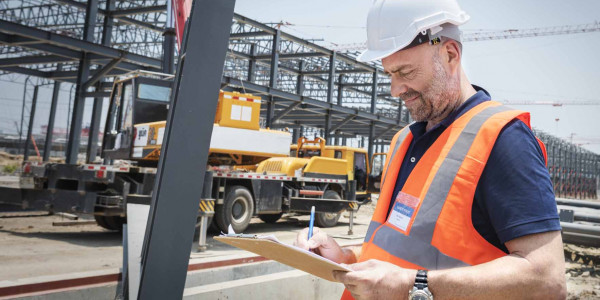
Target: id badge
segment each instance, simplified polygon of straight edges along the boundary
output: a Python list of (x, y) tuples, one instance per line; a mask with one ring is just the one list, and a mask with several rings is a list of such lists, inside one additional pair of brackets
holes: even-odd
[(420, 199), (416, 197), (400, 191), (397, 196), (394, 202), (388, 221), (391, 224), (405, 232), (406, 232), (414, 217), (418, 206), (420, 202)]

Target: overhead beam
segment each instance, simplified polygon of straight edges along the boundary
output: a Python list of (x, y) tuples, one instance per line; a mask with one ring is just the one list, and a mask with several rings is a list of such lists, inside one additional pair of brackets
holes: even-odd
[(134, 63), (142, 66), (154, 68), (160, 71), (161, 65), (161, 61), (153, 58), (140, 55), (98, 44), (91, 41), (87, 41), (69, 37), (51, 32), (34, 28), (16, 23), (0, 20), (0, 32), (7, 34), (26, 37), (53, 45), (68, 48), (76, 49), (83, 52), (97, 54), (105, 57), (114, 58), (121, 58), (125, 61)]
[(300, 102), (295, 102), (284, 109), (275, 116), (273, 118), (272, 122), (275, 122), (285, 116), (292, 111), (302, 103)]
[[(323, 57), (326, 55), (321, 53), (315, 52), (309, 52), (307, 53), (295, 53), (279, 54), (279, 58), (282, 59), (294, 59), (299, 58), (318, 57)], [(256, 56), (256, 60), (271, 60), (271, 55), (258, 55), (260, 56)]]
[[(138, 26), (144, 28), (162, 33), (165, 29), (152, 24), (136, 20), (132, 18), (125, 16), (117, 16), (113, 17), (123, 22)], [(80, 2), (72, 0), (54, 0), (55, 2), (69, 5), (79, 9), (86, 10), (86, 2)], [(112, 12), (107, 11), (103, 9), (98, 9), (98, 13), (104, 15), (111, 15)], [(165, 8), (166, 11), (166, 5)]]
[(153, 6), (139, 7), (127, 9), (117, 10), (110, 11), (110, 15), (115, 18), (119, 17), (139, 14), (150, 13), (166, 11), (167, 7), (167, 5), (156, 5), (158, 6)]
[(330, 127), (330, 131), (334, 131), (338, 130), (343, 126), (352, 120), (356, 118), (356, 115), (349, 115), (339, 123), (334, 126), (331, 129)]
[(96, 72), (95, 73), (90, 79), (86, 81), (83, 85), (84, 90), (85, 90), (97, 82), (103, 77), (111, 71), (116, 65), (120, 63), (122, 59), (118, 58), (119, 59), (115, 59)]
[(51, 63), (56, 63), (74, 61), (77, 59), (75, 58), (68, 58), (55, 55), (36, 55), (34, 56), (26, 56), (6, 58), (0, 59), (0, 67), (20, 66), (27, 65), (33, 65)]

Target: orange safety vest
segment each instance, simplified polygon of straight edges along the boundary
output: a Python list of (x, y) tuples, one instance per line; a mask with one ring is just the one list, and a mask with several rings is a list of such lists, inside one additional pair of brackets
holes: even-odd
[[(391, 199), (401, 165), (412, 139), (408, 126), (396, 134), (392, 140), (383, 172), (380, 196), (363, 244), (359, 262), (374, 259), (390, 262), (404, 268), (435, 270), (481, 264), (506, 255), (503, 251), (489, 243), (477, 232), (472, 223), (471, 212), (476, 187), (494, 144), (501, 130), (513, 119), (519, 119), (530, 127), (530, 117), (529, 113), (512, 109), (493, 101), (486, 101), (474, 107), (453, 122), (437, 139), (415, 166), (402, 189), (394, 201), (394, 206), (387, 217)], [(346, 289), (341, 299), (353, 299), (350, 293)], [(539, 144), (546, 160), (545, 145), (538, 139)]]

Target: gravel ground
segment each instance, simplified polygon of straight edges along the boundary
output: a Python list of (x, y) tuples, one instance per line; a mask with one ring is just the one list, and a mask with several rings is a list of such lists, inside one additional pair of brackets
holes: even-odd
[[(35, 277), (47, 275), (110, 269), (116, 271), (121, 267), (122, 261), (121, 233), (108, 231), (96, 225), (52, 226), (52, 222), (71, 221), (67, 218), (42, 212), (1, 212), (0, 217), (0, 276), (0, 281)], [(600, 249), (565, 244), (565, 274), (568, 290), (568, 299), (600, 299)], [(273, 233), (284, 242), (291, 243), (297, 232), (307, 225), (306, 216), (284, 218), (274, 225), (265, 224), (255, 218), (247, 231), (264, 234)], [(331, 235), (338, 236), (338, 241), (344, 244), (355, 244), (361, 242), (374, 208), (373, 204), (362, 207), (355, 220), (355, 236), (343, 238), (347, 231), (348, 219), (345, 215), (340, 221), (341, 225), (327, 230)], [(209, 242), (212, 246), (208, 251), (201, 253), (192, 252), (191, 258), (214, 257), (224, 253), (231, 254), (233, 250), (218, 244), (209, 237)]]

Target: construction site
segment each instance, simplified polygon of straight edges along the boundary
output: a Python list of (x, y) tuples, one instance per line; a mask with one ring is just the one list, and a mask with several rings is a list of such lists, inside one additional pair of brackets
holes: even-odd
[[(224, 236), (267, 238), (292, 246), (304, 228), (316, 226), (343, 247), (362, 246), (373, 233), (370, 227), (394, 152), (395, 135), (415, 122), (406, 103), (392, 92), (392, 78), (379, 61), (359, 62), (360, 53), (367, 48), (364, 26), (371, 1), (355, 1), (357, 23), (336, 22), (344, 14), (326, 4), (331, 21), (311, 17), (314, 1), (301, 9), (285, 0), (269, 9), (251, 1), (236, 0), (0, 0), (0, 299), (340, 299), (344, 285), (279, 262), (277, 255), (266, 257), (214, 239)], [(502, 51), (539, 64), (573, 65), (588, 81), (564, 73), (535, 78), (527, 92), (510, 94), (512, 81), (529, 81), (517, 70), (498, 76), (500, 88), (488, 87), (494, 101), (531, 113), (532, 132), (545, 146), (546, 166), (553, 189), (562, 234), (567, 299), (600, 299), (600, 122), (600, 99), (587, 82), (600, 78), (598, 55), (579, 66), (575, 58), (534, 53), (562, 38), (575, 45), (581, 36), (592, 47), (600, 43), (600, 22), (581, 17), (581, 23), (556, 18), (553, 26), (516, 23), (505, 28), (492, 21), (483, 30), (479, 23), (461, 33), (468, 65), (486, 65), (482, 57), (504, 65)], [(541, 93), (534, 86), (552, 76), (582, 82), (582, 86), (547, 88)], [(496, 43), (491, 55), (473, 44)], [(532, 46), (502, 47), (515, 41), (532, 41)], [(593, 12), (599, 5), (586, 1), (579, 9)], [(465, 9), (485, 5), (459, 1)], [(482, 71), (471, 71), (474, 84)], [(291, 5), (285, 11), (277, 5)]]

